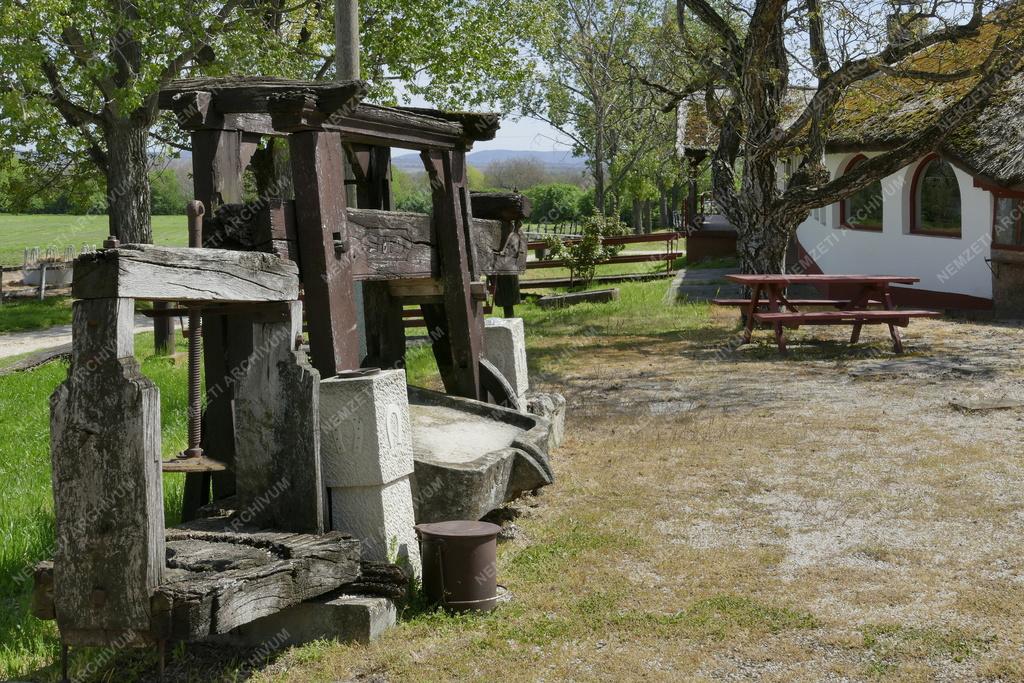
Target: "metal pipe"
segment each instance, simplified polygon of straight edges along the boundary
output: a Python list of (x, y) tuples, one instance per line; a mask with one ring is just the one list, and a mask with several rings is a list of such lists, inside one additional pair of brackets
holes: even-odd
[[(188, 448), (185, 452), (186, 457), (200, 457), (204, 454), (201, 445), (201, 412), (202, 408), (201, 383), (202, 339), (202, 318), (200, 309), (194, 306), (189, 308), (189, 341), (188, 345), (189, 383)], [(199, 201), (191, 201), (187, 208), (189, 228), (189, 248), (200, 248), (202, 244), (202, 218), (205, 212), (204, 204)]]

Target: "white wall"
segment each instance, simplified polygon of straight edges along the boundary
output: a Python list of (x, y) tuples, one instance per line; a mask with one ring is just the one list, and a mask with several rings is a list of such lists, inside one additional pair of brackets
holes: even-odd
[[(839, 204), (834, 204), (816, 212), (798, 228), (797, 236), (801, 244), (826, 274), (864, 274), (917, 276), (921, 281), (915, 288), (992, 299), (992, 274), (986, 260), (990, 255), (993, 204), (994, 200), (990, 192), (974, 187), (973, 176), (954, 166), (961, 192), (963, 216), (961, 238), (955, 238), (910, 234), (910, 190), (917, 163), (883, 179), (883, 229), (881, 233), (839, 228), (840, 214)], [(828, 154), (824, 160), (834, 179), (856, 154)], [(823, 214), (824, 223), (815, 219), (815, 213)]]

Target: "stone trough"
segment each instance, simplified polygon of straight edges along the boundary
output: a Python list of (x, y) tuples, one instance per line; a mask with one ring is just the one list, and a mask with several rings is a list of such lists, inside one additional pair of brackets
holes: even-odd
[(524, 493), (552, 483), (553, 479), (548, 452), (550, 423), (544, 418), (472, 400), (409, 386), (409, 399), (414, 461), (412, 489), (416, 521), (422, 523), (461, 519), (478, 520), (492, 510)]

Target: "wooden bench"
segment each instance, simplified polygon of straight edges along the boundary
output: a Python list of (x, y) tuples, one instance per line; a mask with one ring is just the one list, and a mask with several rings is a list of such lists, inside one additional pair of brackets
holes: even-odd
[[(844, 308), (850, 305), (850, 299), (787, 299), (788, 303), (794, 306), (833, 306), (839, 308)], [(751, 303), (750, 299), (717, 298), (712, 300), (712, 304), (723, 306), (749, 306)], [(759, 299), (757, 303), (760, 306), (766, 306), (770, 304), (769, 300), (765, 299)], [(882, 305), (881, 301), (872, 299), (868, 301), (868, 305)]]
[[(902, 341), (894, 327), (907, 327), (911, 318), (940, 318), (942, 313), (935, 311), (910, 309), (902, 310), (851, 310), (802, 312), (754, 312), (753, 317), (754, 322), (793, 329), (797, 329), (802, 325), (841, 325), (848, 324), (853, 326), (850, 344), (857, 343), (862, 326), (866, 324), (889, 324), (895, 351), (901, 354), (903, 350)], [(785, 351), (784, 341), (779, 337), (779, 349)]]

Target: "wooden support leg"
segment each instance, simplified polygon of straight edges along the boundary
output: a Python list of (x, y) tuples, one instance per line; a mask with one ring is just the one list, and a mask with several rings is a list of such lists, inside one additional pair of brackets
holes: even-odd
[(902, 354), (904, 350), (901, 335), (897, 327), (893, 324), (889, 324), (890, 335), (893, 341), (893, 346), (895, 353)]
[(858, 323), (853, 325), (852, 333), (850, 340), (850, 344), (854, 344), (858, 343), (862, 327), (862, 324)]
[(236, 464), (237, 498), (242, 509), (249, 510), (254, 525), (278, 530), (305, 533), (323, 533), (325, 519), (319, 447), (319, 394), (320, 376), (308, 363), (305, 353), (296, 350), (295, 341), (302, 328), (301, 303), (293, 302), (285, 319), (255, 320), (252, 326), (254, 353), (244, 371), (239, 374), (234, 408), (238, 457)]
[(125, 638), (125, 644), (137, 644), (151, 627), (150, 597), (163, 578), (166, 561), (160, 438), (160, 398), (158, 388), (143, 375), (134, 354), (134, 302), (130, 299), (93, 299), (74, 302), (72, 360), (67, 380), (56, 389), (51, 399), (50, 435), (56, 535), (54, 562), (54, 608), (60, 630), (68, 645), (89, 644), (98, 639)]
[(313, 364), (325, 380), (343, 371), (357, 369), (360, 365), (356, 307), (352, 274), (352, 250), (349, 244), (344, 186), (344, 155), (339, 134), (312, 130), (291, 133), (289, 143), (295, 190), (295, 219), (309, 329), (309, 341)]
[(471, 258), (466, 229), (472, 219), (466, 172), (465, 152), (429, 150), (421, 155), (427, 170), (433, 192), (433, 218), (440, 251), (445, 315), (447, 320), (450, 360), (438, 359), (439, 368), (443, 364), (451, 366), (453, 386), (449, 391), (458, 395), (479, 400), (483, 398), (480, 380), (479, 364), (483, 343), (483, 319), (480, 307), (471, 298), (471, 285), (475, 271)]
[(750, 343), (754, 324), (754, 314), (757, 310), (762, 289), (762, 285), (758, 284), (751, 288), (751, 301), (746, 310), (745, 328), (743, 334), (743, 343)]

